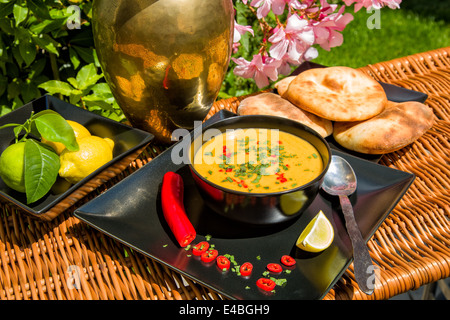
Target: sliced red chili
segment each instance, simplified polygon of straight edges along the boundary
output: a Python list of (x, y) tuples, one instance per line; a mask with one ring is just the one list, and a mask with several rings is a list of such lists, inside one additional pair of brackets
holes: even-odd
[(192, 224), (186, 214), (183, 202), (184, 185), (182, 178), (179, 174), (172, 172), (168, 172), (164, 175), (163, 180), (161, 194), (161, 204), (164, 217), (170, 229), (181, 247), (185, 247), (193, 241), (196, 237), (196, 232)]
[(218, 255), (218, 251), (214, 249), (212, 249), (205, 251), (201, 256), (201, 260), (206, 263), (213, 261)]
[(221, 270), (225, 271), (229, 269), (230, 267), (230, 261), (227, 257), (220, 255), (219, 257), (218, 255), (216, 262), (217, 260), (217, 265)]
[(282, 265), (283, 264), (287, 266), (292, 266), (296, 264), (296, 260), (290, 256), (288, 255), (283, 255), (281, 258)]
[(268, 278), (259, 278), (256, 283), (259, 288), (265, 291), (271, 291), (275, 288), (276, 284), (275, 281), (272, 280)]
[(201, 256), (204, 252), (208, 250), (209, 246), (209, 243), (206, 241), (202, 241), (192, 247), (192, 253), (196, 256)]
[(250, 262), (246, 262), (240, 266), (240, 270), (239, 271), (242, 277), (243, 276), (248, 276), (252, 273), (253, 267), (253, 266)]
[(267, 265), (267, 269), (271, 272), (275, 273), (279, 273), (282, 272), (282, 268), (279, 264), (275, 263), (270, 263)]

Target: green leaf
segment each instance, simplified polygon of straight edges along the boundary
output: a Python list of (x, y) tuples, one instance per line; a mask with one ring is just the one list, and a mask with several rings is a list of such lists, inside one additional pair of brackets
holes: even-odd
[(69, 151), (77, 151), (79, 147), (77, 142), (75, 136), (73, 129), (62, 116), (56, 113), (46, 113), (41, 115), (40, 115), (34, 119), (35, 124), (37, 129), (42, 137), (50, 141), (63, 143)]
[(14, 79), (8, 84), (7, 91), (7, 96), (10, 100), (16, 97), (20, 94), (20, 83), (18, 79)]
[(35, 43), (37, 45), (41, 48), (46, 50), (49, 52), (53, 53), (57, 56), (59, 56), (59, 53), (57, 48), (59, 45), (59, 43), (52, 39), (49, 35), (45, 34), (38, 35), (40, 36), (34, 35), (33, 34), (32, 39)]
[(0, 17), (2, 18), (7, 16), (13, 12), (14, 5), (14, 1), (10, 1), (12, 2), (0, 4)]
[(0, 75), (0, 96), (6, 91), (8, 83), (8, 78), (5, 76), (1, 74)]
[(57, 80), (50, 80), (48, 81), (43, 83), (38, 86), (40, 88), (45, 90), (51, 94), (61, 93), (62, 94), (66, 96), (69, 96), (74, 88), (69, 84), (65, 82)]
[(44, 71), (46, 63), (46, 59), (45, 58), (41, 58), (39, 59), (38, 59), (31, 65), (29, 75), (28, 73), (28, 78), (33, 80), (34, 79), (36, 78)]
[(45, 145), (32, 139), (28, 139), (25, 143), (25, 187), (27, 200), (27, 204), (35, 202), (47, 194), (56, 180), (60, 166), (59, 156), (48, 146)]
[(22, 57), (28, 67), (35, 59), (36, 55), (36, 46), (29, 40), (21, 40), (19, 44), (19, 49), (21, 57)]
[(81, 90), (85, 89), (90, 86), (96, 84), (97, 81), (103, 77), (102, 75), (97, 74), (97, 69), (93, 63), (90, 64), (85, 66), (81, 68), (77, 75), (76, 79), (78, 84), (78, 89), (82, 89)]
[(27, 2), (29, 9), (39, 17), (45, 19), (50, 19), (52, 18), (46, 5), (43, 0), (27, 0)]
[(20, 6), (21, 5), (14, 4), (13, 12), (15, 20), (15, 23), (16, 27), (27, 18), (28, 13), (28, 9), (29, 8)]
[(40, 97), (40, 92), (35, 84), (28, 80), (23, 86), (22, 89), (21, 95), (25, 104), (35, 99)]
[(74, 88), (78, 88), (78, 83), (76, 79), (72, 77), (68, 77), (70, 78), (67, 78), (67, 82), (69, 82)]
[(104, 110), (109, 111), (113, 111), (113, 109), (112, 105), (108, 103), (103, 100), (101, 100), (94, 96), (95, 97), (89, 96), (85, 96), (84, 99), (85, 104), (89, 107), (99, 107)]
[(74, 69), (77, 69), (79, 66), (81, 62), (76, 52), (73, 48), (69, 47), (69, 57), (73, 65)]
[(73, 48), (81, 59), (87, 63), (94, 63), (95, 61), (94, 54), (94, 49), (90, 48), (80, 47), (81, 46), (72, 45), (71, 47)]
[(42, 34), (49, 33), (49, 32), (61, 29), (65, 24), (66, 23), (66, 19), (62, 18), (61, 19), (57, 19), (45, 20), (42, 21), (38, 20), (29, 27), (29, 30), (35, 34)]
[(37, 118), (45, 114), (59, 114), (55, 111), (50, 109), (46, 109), (44, 110), (39, 112), (32, 115), (30, 119), (33, 121)]

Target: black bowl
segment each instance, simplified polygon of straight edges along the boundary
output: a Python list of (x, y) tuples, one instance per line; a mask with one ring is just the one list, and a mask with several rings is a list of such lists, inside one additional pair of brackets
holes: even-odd
[[(257, 225), (263, 225), (281, 223), (299, 217), (313, 201), (318, 193), (331, 160), (331, 150), (326, 140), (314, 130), (298, 122), (281, 117), (260, 115), (252, 115), (250, 116), (238, 116), (218, 121), (202, 128), (201, 133), (194, 134), (191, 139), (190, 158), (189, 166), (195, 182), (206, 205), (219, 214), (226, 217), (240, 222)], [(302, 138), (311, 143), (318, 150), (324, 163), (324, 169), (315, 179), (308, 183), (295, 188), (283, 191), (267, 193), (250, 193), (231, 190), (210, 182), (197, 172), (193, 165), (193, 157), (201, 145), (205, 142), (203, 133), (210, 129), (217, 129), (221, 132), (226, 132), (227, 129), (246, 129), (248, 128), (278, 129)]]

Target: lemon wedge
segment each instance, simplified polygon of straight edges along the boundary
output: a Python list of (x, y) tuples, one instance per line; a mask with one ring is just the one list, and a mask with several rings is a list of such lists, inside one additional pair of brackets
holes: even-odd
[(301, 249), (310, 252), (318, 252), (322, 251), (330, 246), (333, 240), (334, 236), (334, 230), (332, 225), (321, 209), (319, 212), (308, 224), (297, 239), (296, 246)]

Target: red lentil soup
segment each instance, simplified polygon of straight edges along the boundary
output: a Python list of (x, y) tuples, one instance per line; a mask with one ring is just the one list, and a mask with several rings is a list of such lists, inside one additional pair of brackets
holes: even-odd
[(274, 129), (250, 128), (252, 129), (233, 129), (216, 136), (204, 143), (200, 149), (195, 153), (193, 165), (196, 171), (206, 179), (222, 187), (243, 192), (258, 193), (269, 193), (283, 191), (295, 188), (308, 183), (314, 179), (322, 172), (324, 165), (319, 152), (312, 144), (301, 138), (286, 132)]

